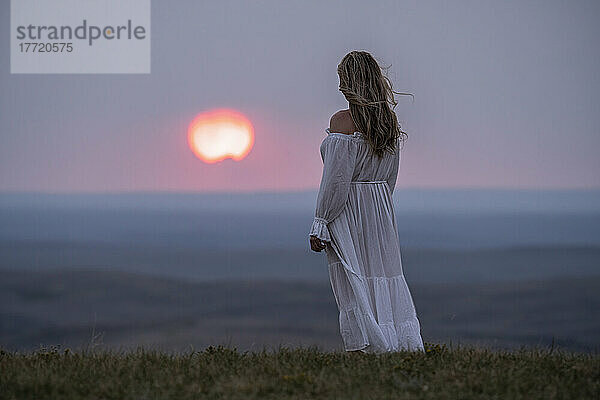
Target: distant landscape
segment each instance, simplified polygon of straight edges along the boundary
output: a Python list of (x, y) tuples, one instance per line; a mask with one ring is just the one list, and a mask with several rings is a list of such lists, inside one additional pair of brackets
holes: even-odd
[[(252, 350), (279, 344), (316, 345), (324, 349), (341, 349), (336, 308), (324, 254), (310, 252), (306, 235), (312, 219), (316, 192), (278, 194), (202, 195), (164, 194), (62, 195), (0, 194), (0, 346), (12, 350), (33, 350), (42, 345), (60, 344), (73, 348), (93, 344), (115, 348), (143, 345), (166, 350), (182, 350), (224, 343)], [(600, 301), (600, 216), (598, 192), (553, 193), (533, 192), (461, 192), (396, 191), (395, 198), (404, 269), (417, 309), (425, 341), (479, 344), (495, 348), (517, 348), (521, 346), (555, 346), (574, 351), (596, 352), (600, 344), (600, 321), (596, 316)]]
[[(0, 329), (3, 348), (14, 350), (36, 350), (42, 345), (59, 345), (73, 349), (94, 344), (106, 347), (134, 349), (139, 345), (165, 350), (182, 351), (220, 344), (255, 351), (280, 345), (297, 346), (315, 345), (324, 350), (340, 350), (342, 345), (338, 332), (336, 305), (328, 283), (310, 283), (283, 281), (233, 281), (202, 283), (191, 283), (130, 273), (87, 270), (61, 270), (35, 273), (3, 271), (0, 286), (1, 322)], [(600, 321), (598, 317), (600, 277), (588, 278), (563, 278), (512, 283), (476, 284), (412, 284), (411, 288), (421, 323), (424, 340), (435, 343), (476, 344), (498, 349), (515, 349), (522, 345), (545, 347), (553, 346), (571, 351), (596, 352), (600, 341)]]

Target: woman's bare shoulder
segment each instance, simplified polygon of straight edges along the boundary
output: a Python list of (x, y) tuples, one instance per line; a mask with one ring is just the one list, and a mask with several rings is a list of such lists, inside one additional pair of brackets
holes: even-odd
[(332, 115), (329, 125), (329, 130), (332, 132), (347, 134), (351, 135), (357, 130), (352, 119), (349, 109), (341, 110)]

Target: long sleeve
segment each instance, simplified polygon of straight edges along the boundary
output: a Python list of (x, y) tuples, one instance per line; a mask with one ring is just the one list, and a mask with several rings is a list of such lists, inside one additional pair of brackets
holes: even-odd
[(398, 149), (397, 154), (394, 159), (390, 174), (387, 180), (388, 185), (392, 196), (396, 185), (397, 177), (399, 170), (399, 165), (401, 158), (401, 151), (402, 150)]
[(358, 146), (351, 136), (343, 136), (343, 134), (329, 134), (323, 141), (320, 148), (323, 165), (323, 169), (321, 181), (316, 203), (315, 216), (310, 231), (309, 235), (314, 235), (324, 241), (331, 241), (331, 237), (327, 225), (337, 217), (343, 210), (347, 200), (350, 188), (350, 184), (354, 170), (358, 150)]

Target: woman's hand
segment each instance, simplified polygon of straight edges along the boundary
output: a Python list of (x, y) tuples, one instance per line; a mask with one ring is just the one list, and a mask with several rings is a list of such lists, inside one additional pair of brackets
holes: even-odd
[(322, 240), (315, 236), (312, 235), (308, 237), (310, 237), (310, 241), (311, 249), (316, 252), (319, 252), (326, 248), (326, 242), (322, 241)]

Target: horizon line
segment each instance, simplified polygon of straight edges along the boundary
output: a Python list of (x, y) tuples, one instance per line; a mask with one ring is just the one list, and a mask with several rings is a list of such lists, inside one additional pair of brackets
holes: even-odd
[[(294, 194), (313, 193), (318, 192), (319, 188), (293, 189), (286, 189), (282, 190), (272, 189), (244, 190), (237, 191), (225, 190), (207, 190), (203, 191), (195, 190), (146, 189), (120, 190), (89, 190), (67, 191), (27, 190), (0, 190), (0, 195), (110, 195), (147, 194), (157, 194), (164, 195), (168, 194), (189, 195), (241, 195), (264, 194)], [(466, 192), (471, 191), (519, 192), (600, 192), (600, 187), (527, 187), (483, 186), (409, 186), (405, 187), (396, 187), (393, 193), (404, 191), (462, 191)]]

